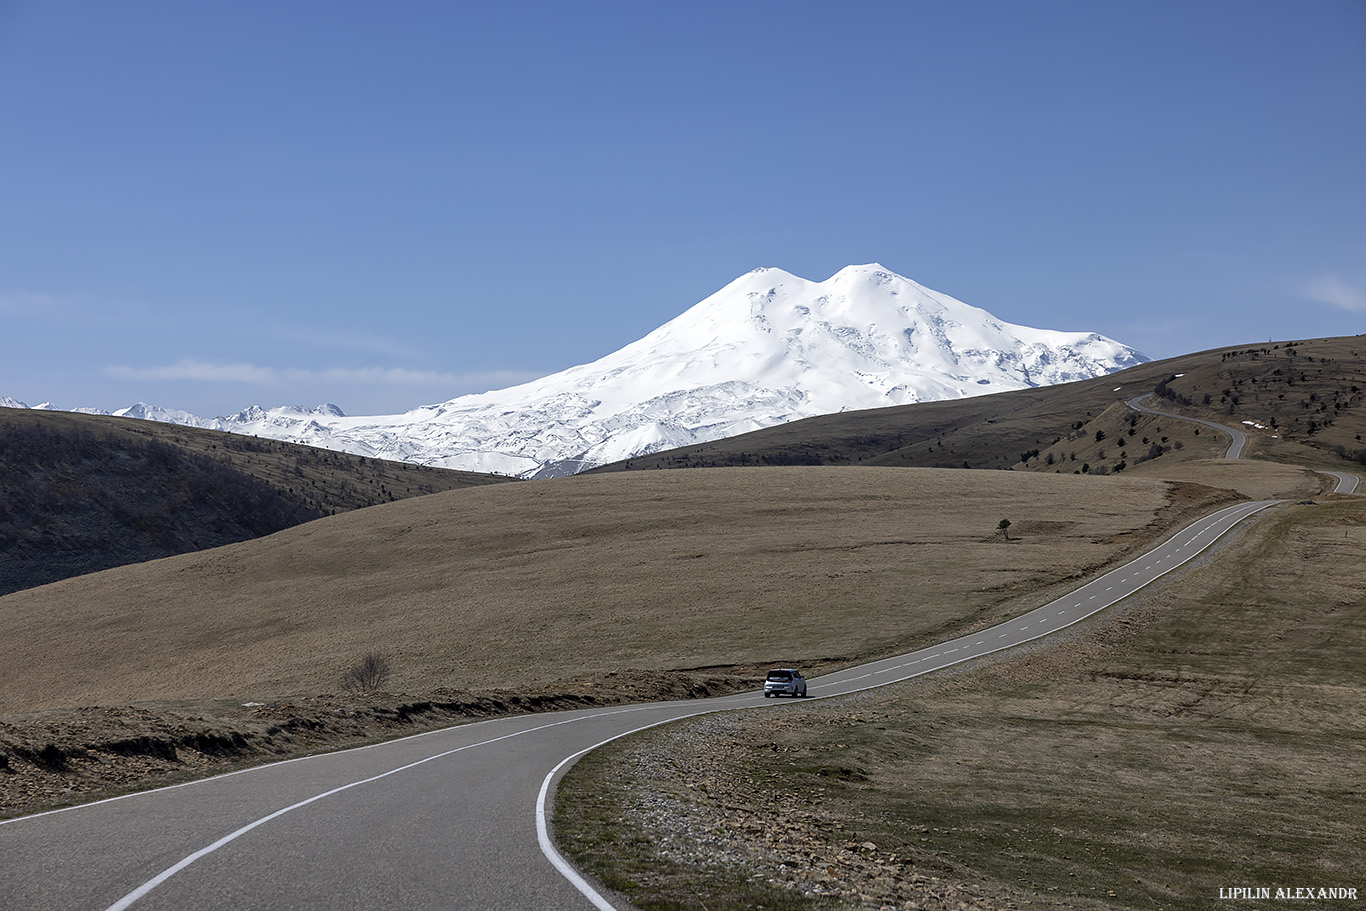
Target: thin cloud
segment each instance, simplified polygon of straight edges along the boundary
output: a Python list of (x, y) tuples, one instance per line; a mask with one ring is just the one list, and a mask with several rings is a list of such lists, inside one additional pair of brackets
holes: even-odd
[(1305, 284), (1302, 289), (1303, 294), (1311, 300), (1327, 304), (1351, 312), (1366, 312), (1366, 287), (1345, 281), (1335, 274), (1325, 274)]
[(84, 293), (67, 294), (11, 289), (0, 290), (0, 314), (49, 321), (57, 319), (80, 322), (76, 329), (98, 325), (102, 327), (118, 326), (121, 320), (146, 319), (149, 313), (148, 306), (135, 300), (102, 297)]
[(193, 361), (183, 361), (173, 365), (149, 367), (136, 367), (121, 365), (109, 366), (105, 371), (108, 376), (119, 379), (166, 381), (187, 380), (191, 381), (236, 383), (258, 385), (277, 385), (284, 382), (283, 372), (275, 369), (247, 364), (216, 364)]
[(291, 386), (309, 383), (344, 385), (443, 387), (455, 389), (476, 388), (499, 388), (526, 382), (544, 374), (518, 371), (491, 371), (464, 373), (413, 370), (401, 368), (332, 368), (317, 370), (266, 367), (244, 363), (227, 364), (186, 360), (170, 365), (143, 367), (117, 365), (106, 368), (106, 374), (117, 379), (164, 381), (189, 381), (264, 386)]
[(55, 295), (23, 291), (0, 291), (0, 313), (22, 316), (50, 316), (63, 314), (69, 309), (67, 301)]
[(410, 345), (375, 333), (337, 329), (324, 330), (285, 326), (276, 328), (274, 334), (280, 338), (325, 349), (345, 351), (358, 351), (381, 355), (397, 359), (415, 356), (415, 349)]

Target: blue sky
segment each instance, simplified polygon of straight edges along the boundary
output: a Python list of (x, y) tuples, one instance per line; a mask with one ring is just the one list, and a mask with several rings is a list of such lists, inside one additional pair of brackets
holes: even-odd
[(258, 404), (335, 402), (352, 414), (388, 413), (516, 382), (600, 357), (643, 335), (746, 271), (766, 265), (822, 280), (846, 264), (875, 262), (1015, 323), (1107, 334), (1157, 357), (1248, 341), (1366, 333), (1366, 1), (1020, 2), (431, 3), (0, 0), (0, 334), (0, 397), (115, 409), (141, 400), (211, 416)]

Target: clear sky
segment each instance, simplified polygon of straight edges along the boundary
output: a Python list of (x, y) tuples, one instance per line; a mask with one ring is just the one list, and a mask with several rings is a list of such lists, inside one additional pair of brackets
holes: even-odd
[(761, 2), (353, 2), (349, 0), (0, 0), (0, 391), (0, 397), (115, 410), (140, 400), (210, 416), (260, 404), (335, 402), (352, 414), (389, 413), (505, 385), (595, 359), (633, 341), (748, 270), (769, 265), (820, 281), (847, 264), (874, 262), (1017, 324), (1103, 333), (1159, 357), (1236, 343), (1366, 332), (1366, 1), (1272, 0)]

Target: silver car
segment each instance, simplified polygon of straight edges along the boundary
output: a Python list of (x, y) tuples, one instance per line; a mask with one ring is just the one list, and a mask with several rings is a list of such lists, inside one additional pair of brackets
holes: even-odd
[(789, 695), (795, 697), (805, 697), (807, 693), (807, 682), (799, 670), (787, 668), (769, 670), (764, 685), (764, 694), (765, 698), (783, 695)]

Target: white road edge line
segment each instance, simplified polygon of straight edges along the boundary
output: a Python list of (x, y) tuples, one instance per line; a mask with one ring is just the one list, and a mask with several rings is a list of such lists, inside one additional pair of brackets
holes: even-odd
[(616, 735), (584, 749), (562, 760), (545, 776), (538, 796), (535, 813), (538, 841), (543, 854), (556, 869), (563, 876), (600, 911), (618, 911), (615, 907), (584, 878), (563, 856), (554, 845), (549, 833), (547, 805), (551, 784), (561, 770), (586, 754), (616, 740), (656, 726), (714, 712), (713, 708), (652, 723)]
[(169, 879), (195, 862), (214, 852), (265, 823), (325, 798), (361, 785), (369, 784), (396, 774), (463, 751), (549, 728), (592, 718), (656, 708), (660, 703), (606, 712), (553, 722), (529, 728), (437, 753), (375, 775), (336, 787), (275, 811), (241, 827), (207, 846), (189, 855), (142, 884), (108, 907), (105, 911), (124, 911)]

